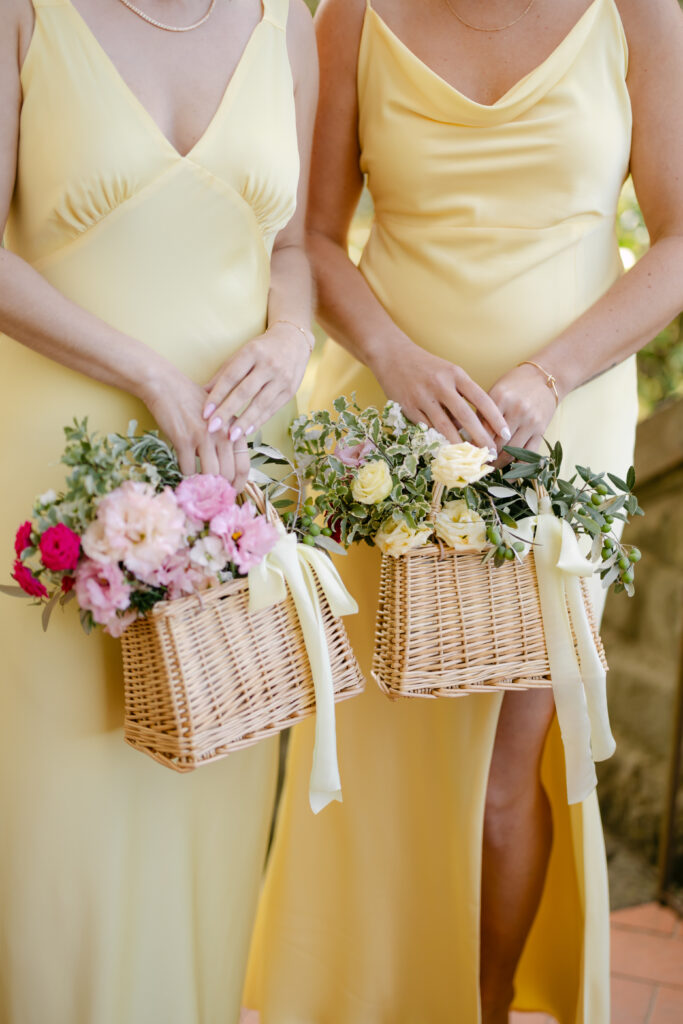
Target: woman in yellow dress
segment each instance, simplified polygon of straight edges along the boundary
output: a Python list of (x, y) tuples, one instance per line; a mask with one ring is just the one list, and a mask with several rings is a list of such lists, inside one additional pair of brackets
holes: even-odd
[[(330, 335), (311, 402), (328, 407), (336, 394), (356, 391), (360, 405), (398, 400), (411, 418), (428, 422), (452, 439), (464, 427), (476, 442), (539, 447), (542, 436), (563, 441), (568, 468), (579, 463), (623, 473), (631, 462), (636, 417), (635, 354), (683, 305), (683, 143), (682, 20), (675, 0), (426, 0), (324, 0), (317, 17), (322, 76), (314, 154), (309, 226), (321, 320)], [(338, 732), (345, 801), (314, 821), (306, 806), (305, 780), (313, 732), (306, 724), (295, 731), (276, 841), (256, 930), (246, 999), (271, 1024), (505, 1024), (512, 1001), (518, 1009), (546, 1011), (562, 1024), (609, 1024), (608, 907), (604, 852), (596, 796), (569, 808), (559, 732), (548, 692), (390, 704), (372, 684), (363, 697), (339, 709)], [(379, 559), (363, 546), (339, 566), (362, 611), (348, 630), (369, 676)], [(623, 278), (614, 228), (618, 197), (630, 166), (653, 243), (648, 255)], [(346, 257), (347, 232), (365, 175), (374, 201), (375, 219), (359, 270)]]
[[(30, 514), (34, 495), (61, 483), (62, 427), (77, 416), (99, 431), (125, 431), (129, 420), (162, 428), (178, 449), (184, 472), (220, 472), (240, 486), (246, 472), (244, 435), (265, 421), (273, 443), (285, 441), (291, 402), (310, 353), (310, 275), (304, 248), (303, 216), (317, 85), (317, 62), (310, 16), (301, 0), (137, 0), (138, 13), (120, 0), (3, 0), (0, 16), (0, 219), (6, 227), (0, 265), (2, 476), (1, 543), (10, 573), (14, 530)], [(271, 819), (277, 771), (277, 742), (267, 741), (188, 776), (177, 776), (124, 745), (120, 645), (104, 635), (84, 636), (72, 605), (42, 635), (35, 609), (4, 598), (0, 615), (3, 666), (0, 694), (0, 1022), (7, 1024), (235, 1024), (239, 1015), (245, 965)]]

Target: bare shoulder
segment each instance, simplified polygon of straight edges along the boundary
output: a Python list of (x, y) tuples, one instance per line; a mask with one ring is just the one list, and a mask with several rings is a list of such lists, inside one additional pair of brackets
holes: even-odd
[(683, 44), (683, 12), (677, 0), (614, 0), (622, 20), (629, 48), (631, 66), (635, 71), (659, 59), (663, 52), (678, 51), (680, 55)]
[(3, 64), (11, 54), (14, 59), (13, 64), (18, 69), (21, 65), (29, 46), (34, 24), (34, 12), (31, 0), (4, 0), (0, 5), (0, 45), (3, 56)]

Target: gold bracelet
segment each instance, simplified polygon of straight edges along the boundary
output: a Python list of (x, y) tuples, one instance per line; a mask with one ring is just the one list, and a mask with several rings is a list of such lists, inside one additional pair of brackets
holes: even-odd
[(553, 391), (556, 401), (556, 405), (559, 405), (560, 399), (557, 387), (557, 381), (555, 376), (547, 372), (547, 370), (539, 364), (531, 360), (526, 360), (519, 364), (519, 366), (526, 365), (531, 365), (540, 371), (546, 378), (546, 386)]
[(312, 353), (315, 343), (315, 337), (312, 331), (307, 331), (301, 326), (291, 321), (284, 319), (278, 319), (267, 325), (270, 327), (278, 323), (287, 324), (300, 332), (305, 339), (309, 347), (309, 352)]

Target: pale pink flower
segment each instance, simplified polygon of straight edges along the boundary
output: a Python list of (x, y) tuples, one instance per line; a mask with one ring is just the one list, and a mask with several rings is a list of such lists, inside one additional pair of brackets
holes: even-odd
[[(160, 568), (154, 572), (153, 584), (168, 587), (168, 599), (173, 600), (206, 589), (210, 584), (210, 578), (206, 570), (192, 564), (190, 548), (184, 548), (168, 558)], [(223, 551), (223, 565), (227, 560)]]
[(349, 467), (358, 468), (366, 461), (367, 457), (374, 449), (372, 442), (367, 439), (357, 445), (351, 447), (347, 447), (340, 445), (336, 446), (333, 453), (335, 457), (345, 465)]
[(234, 489), (224, 477), (210, 474), (196, 474), (183, 480), (176, 489), (175, 493), (178, 504), (190, 519), (204, 523), (233, 506), (235, 502), (236, 493)]
[(257, 515), (254, 507), (249, 501), (239, 506), (234, 506), (231, 510), (216, 517), (211, 521), (210, 528), (213, 534), (221, 538), (230, 561), (234, 563), (241, 574), (246, 575), (251, 568), (260, 562), (274, 546), (278, 538), (277, 530), (261, 515)]
[(185, 532), (185, 515), (178, 505), (172, 491), (168, 488), (157, 495), (151, 485), (141, 482), (127, 481), (100, 501), (96, 519), (87, 529), (82, 539), (83, 551), (91, 558), (101, 562), (121, 562), (140, 579), (145, 580), (184, 544)]
[[(222, 538), (216, 535), (211, 535), (196, 540), (190, 550), (190, 560), (193, 565), (210, 572), (217, 573), (222, 569), (230, 559)], [(228, 515), (231, 513), (224, 513), (221, 515)]]
[(89, 559), (82, 559), (75, 573), (75, 591), (80, 607), (91, 612), (95, 621), (101, 624), (108, 624), (118, 611), (125, 611), (130, 606), (131, 590), (120, 567), (114, 562), (102, 562)]
[(134, 609), (130, 609), (120, 614), (114, 613), (104, 624), (104, 631), (115, 638), (120, 638), (124, 631), (139, 617), (138, 612)]

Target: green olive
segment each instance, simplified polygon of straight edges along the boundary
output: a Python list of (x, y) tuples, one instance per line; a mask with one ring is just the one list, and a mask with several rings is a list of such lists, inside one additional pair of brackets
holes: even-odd
[(519, 541), (515, 541), (513, 545), (514, 550), (520, 553), (524, 551), (525, 547), (524, 543)]
[(311, 525), (311, 517), (306, 515), (302, 517), (301, 522), (302, 527), (307, 528)]
[(605, 521), (606, 523), (611, 525), (614, 521), (614, 517), (608, 514), (606, 515), (605, 516)]
[(594, 506), (598, 506), (601, 504), (602, 500), (598, 493), (593, 493), (591, 497), (591, 502)]
[(319, 535), (321, 532), (321, 527), (316, 523), (314, 522), (309, 525), (308, 531), (309, 535), (314, 537)]
[(513, 560), (515, 557), (514, 550), (513, 552), (512, 548), (507, 548), (505, 551), (505, 556), (506, 560)]
[(603, 484), (599, 484), (596, 489), (598, 494), (603, 496), (607, 494), (608, 494), (608, 488)]
[(641, 551), (635, 547), (631, 549), (628, 555), (629, 560), (634, 563), (639, 561), (641, 559), (642, 555)]
[(315, 545), (315, 540), (313, 536), (309, 535), (305, 535), (303, 538), (303, 543), (311, 546)]
[(630, 569), (622, 574), (621, 579), (624, 584), (632, 583), (634, 578), (634, 574), (633, 569)]
[(602, 533), (609, 533), (611, 529), (610, 525), (608, 523), (604, 523), (600, 528)]
[(628, 558), (622, 555), (618, 560), (617, 564), (621, 570), (628, 570), (630, 563)]
[(499, 546), (501, 543), (501, 535), (499, 530), (493, 526), (489, 526), (487, 530), (487, 535), (492, 544)]
[(612, 549), (614, 545), (614, 543), (612, 539), (608, 537), (606, 537), (603, 541), (603, 546), (608, 549)]
[(611, 547), (604, 546), (602, 549), (602, 559), (605, 560), (609, 559), (613, 553)]
[(328, 527), (324, 527), (321, 531), (323, 535), (327, 537), (331, 537), (332, 535), (332, 530)]

